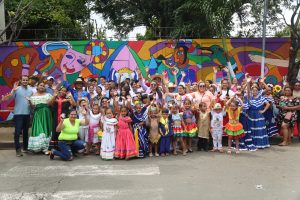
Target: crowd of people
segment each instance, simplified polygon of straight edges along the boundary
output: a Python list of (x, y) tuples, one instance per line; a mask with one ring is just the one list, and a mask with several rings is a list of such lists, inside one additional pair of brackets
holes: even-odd
[[(213, 80), (209, 80), (192, 83), (185, 83), (176, 79), (178, 71), (174, 70), (170, 72), (174, 77), (174, 83), (165, 78), (167, 71), (150, 77), (147, 67), (145, 79), (138, 70), (138, 80), (131, 80), (120, 75), (117, 82), (109, 80), (102, 76), (97, 80), (93, 78), (85, 79), (79, 76), (72, 85), (67, 80), (66, 73), (63, 69), (63, 80), (56, 80), (44, 73), (41, 77), (30, 77), (23, 75), (20, 81), (16, 83), (10, 93), (2, 97), (1, 102), (14, 98), (15, 102), (14, 112), (15, 126), (14, 138), (17, 156), (22, 156), (24, 152), (43, 152), (52, 158), (59, 157), (63, 160), (72, 160), (78, 153), (86, 155), (94, 154), (99, 155), (104, 160), (166, 156), (180, 153), (185, 156), (194, 151), (193, 145), (196, 140), (197, 151), (226, 152), (230, 154), (234, 152), (238, 154), (242, 150), (253, 151), (270, 147), (269, 138), (281, 134), (284, 140), (278, 145), (285, 146), (290, 144), (294, 131), (300, 120), (298, 113), (300, 106), (300, 82), (295, 82), (292, 87), (284, 81), (283, 86), (267, 84), (264, 78), (255, 79), (246, 75), (240, 83), (235, 77), (231, 77), (227, 68), (221, 69), (227, 72), (227, 77), (218, 82), (214, 76)], [(21, 133), (23, 134), (23, 149), (18, 141)], [(228, 144), (226, 149), (222, 146), (226, 137)], [(32, 120), (32, 128), (29, 134), (28, 130)], [(214, 74), (217, 74), (217, 69), (214, 68)], [(182, 79), (186, 76), (182, 71)]]

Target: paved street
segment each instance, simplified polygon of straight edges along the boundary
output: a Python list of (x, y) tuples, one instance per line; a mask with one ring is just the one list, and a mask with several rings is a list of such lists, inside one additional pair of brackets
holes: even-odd
[(21, 158), (15, 157), (15, 150), (0, 150), (0, 199), (18, 199), (22, 200), (29, 199), (118, 199), (126, 200), (139, 199), (145, 200), (162, 199), (219, 199), (228, 200), (237, 199), (250, 200), (254, 199), (261, 200), (300, 200), (300, 176), (299, 172), (300, 160), (300, 144), (296, 143), (289, 147), (283, 148), (274, 145), (269, 149), (256, 152), (243, 152), (239, 155), (231, 155), (216, 153), (195, 152), (185, 157), (180, 155), (176, 156), (143, 159), (126, 161), (122, 160), (112, 161), (103, 161), (97, 156), (80, 156), (71, 162), (64, 162), (57, 159), (52, 161), (47, 156), (28, 154)]

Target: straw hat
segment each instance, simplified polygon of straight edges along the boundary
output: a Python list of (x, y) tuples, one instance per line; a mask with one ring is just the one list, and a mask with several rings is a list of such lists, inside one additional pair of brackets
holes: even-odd
[(157, 74), (155, 74), (151, 76), (151, 80), (153, 80), (157, 78), (160, 78), (162, 80), (163, 79), (163, 75), (161, 74), (155, 73)]
[(175, 88), (176, 86), (171, 82), (168, 83), (168, 88)]
[(78, 77), (75, 81), (74, 84), (81, 83), (81, 84), (85, 84), (84, 79), (82, 77)]

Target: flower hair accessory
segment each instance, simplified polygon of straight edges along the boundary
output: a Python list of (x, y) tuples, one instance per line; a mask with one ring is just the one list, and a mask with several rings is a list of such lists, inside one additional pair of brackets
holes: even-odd
[(277, 94), (278, 93), (282, 90), (282, 87), (279, 85), (275, 85), (273, 88), (273, 93)]

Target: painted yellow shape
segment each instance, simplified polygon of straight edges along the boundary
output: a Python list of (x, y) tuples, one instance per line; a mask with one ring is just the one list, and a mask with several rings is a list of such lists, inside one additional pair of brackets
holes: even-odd
[(149, 60), (151, 57), (149, 49), (158, 43), (162, 41), (146, 41), (143, 45), (139, 52), (138, 51), (138, 56), (143, 60)]
[(16, 66), (17, 66), (19, 62), (18, 59), (12, 59), (11, 61), (11, 65), (15, 67)]
[(95, 43), (93, 42), (90, 44), (93, 46), (95, 46)]
[(28, 62), (30, 57), (29, 54), (26, 54), (25, 58), (26, 62), (27, 64)]
[(87, 51), (86, 52), (87, 55), (91, 55), (91, 51), (89, 50)]
[(95, 62), (97, 62), (97, 64), (100, 60), (99, 57), (95, 56), (97, 57), (94, 57)]
[(100, 44), (100, 47), (103, 47), (104, 45), (104, 43), (102, 41)]
[(105, 52), (104, 50), (102, 53), (103, 56), (106, 56), (107, 54), (106, 50)]
[(93, 65), (95, 66), (95, 67), (102, 70), (103, 66), (99, 63)]

